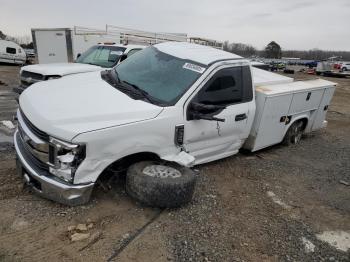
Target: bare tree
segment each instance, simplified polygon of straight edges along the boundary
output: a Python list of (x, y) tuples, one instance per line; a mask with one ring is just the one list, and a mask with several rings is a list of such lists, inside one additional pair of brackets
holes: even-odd
[(279, 44), (278, 45), (275, 41), (271, 41), (265, 48), (265, 56), (268, 58), (273, 58), (280, 59), (282, 56), (282, 50)]
[(225, 41), (224, 44), (223, 48), (224, 50), (244, 57), (249, 57), (255, 55), (256, 55), (257, 51), (253, 46), (241, 43), (230, 43), (227, 41)]
[(0, 39), (4, 40), (5, 38), (6, 40), (6, 35), (0, 30)]

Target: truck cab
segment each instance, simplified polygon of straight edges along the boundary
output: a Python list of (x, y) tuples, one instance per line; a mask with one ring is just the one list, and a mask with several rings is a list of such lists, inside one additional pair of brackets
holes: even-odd
[(106, 42), (93, 46), (83, 53), (78, 55), (74, 63), (58, 63), (42, 64), (30, 65), (22, 67), (20, 73), (20, 85), (14, 88), (14, 92), (21, 94), (26, 88), (34, 83), (42, 81), (60, 78), (64, 76), (74, 74), (86, 72), (99, 71), (105, 68), (111, 68), (145, 47), (140, 45), (126, 45), (116, 44), (112, 42)]

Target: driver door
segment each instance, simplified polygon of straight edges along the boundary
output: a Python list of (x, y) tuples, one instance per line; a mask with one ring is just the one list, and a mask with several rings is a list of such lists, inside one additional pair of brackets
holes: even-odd
[[(184, 127), (184, 146), (185, 150), (196, 158), (196, 164), (200, 164), (222, 158), (237, 153), (247, 137), (248, 137), (254, 115), (255, 108), (253, 99), (251, 74), (248, 66), (243, 66), (220, 69), (210, 79), (191, 99), (187, 105), (185, 114), (186, 116)], [(218, 106), (222, 108), (211, 112), (192, 112), (193, 108), (190, 103)], [(207, 119), (200, 119), (192, 116), (198, 114)], [(211, 120), (207, 120), (212, 117), (215, 117)]]

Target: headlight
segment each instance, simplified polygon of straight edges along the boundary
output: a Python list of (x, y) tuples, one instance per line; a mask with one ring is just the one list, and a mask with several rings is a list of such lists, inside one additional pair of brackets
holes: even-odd
[(54, 175), (68, 182), (73, 182), (75, 172), (79, 165), (85, 158), (85, 145), (79, 144), (74, 144), (70, 143), (54, 138), (50, 137), (49, 152), (49, 164), (50, 162), (49, 172)]
[(51, 76), (47, 76), (47, 80), (49, 80), (61, 78), (61, 76), (55, 75)]

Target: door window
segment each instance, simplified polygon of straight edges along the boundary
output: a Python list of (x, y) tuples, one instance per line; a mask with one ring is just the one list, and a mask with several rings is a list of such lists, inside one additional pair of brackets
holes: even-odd
[(12, 54), (16, 54), (16, 48), (7, 47), (6, 50), (7, 53)]
[(197, 96), (197, 102), (205, 104), (224, 105), (246, 102), (252, 100), (252, 84), (250, 70), (248, 66), (244, 67), (238, 67), (223, 69), (217, 72), (199, 92)]

